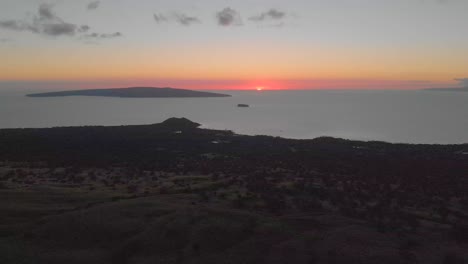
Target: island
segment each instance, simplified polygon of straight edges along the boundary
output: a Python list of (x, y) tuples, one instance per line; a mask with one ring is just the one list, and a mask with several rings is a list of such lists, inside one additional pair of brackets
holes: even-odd
[(230, 97), (231, 95), (209, 92), (196, 91), (192, 90), (171, 88), (167, 87), (163, 88), (149, 87), (131, 87), (127, 88), (119, 88), (97, 89), (90, 89), (78, 90), (64, 91), (40, 93), (28, 94), (25, 96), (32, 97), (54, 97), (77, 96), (94, 96), (109, 97), (132, 98), (182, 98), (205, 97)]
[(423, 89), (424, 91), (428, 91), (445, 92), (468, 92), (468, 87), (463, 87), (459, 88), (433, 88)]

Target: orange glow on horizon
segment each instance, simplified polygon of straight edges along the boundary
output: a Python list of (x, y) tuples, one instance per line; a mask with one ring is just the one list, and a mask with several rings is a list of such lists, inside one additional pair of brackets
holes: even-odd
[(442, 88), (457, 87), (458, 83), (455, 81), (423, 81), (389, 80), (357, 79), (310, 79), (306, 80), (282, 79), (258, 80), (220, 79), (216, 80), (210, 79), (161, 79), (117, 78), (116, 79), (62, 80), (54, 80), (46, 81), (42, 80), (28, 81), (11, 81), (4, 84), (39, 89), (71, 90), (76, 89), (120, 88), (129, 87), (168, 87), (185, 89), (204, 90), (216, 90), (220, 91), (235, 90), (251, 90), (259, 92), (267, 90), (269, 91), (282, 90), (292, 90), (343, 89), (377, 90), (390, 89), (397, 90), (401, 89), (405, 90), (444, 87)]
[[(78, 86), (94, 88), (101, 86), (105, 87), (110, 85), (120, 87), (132, 85), (165, 86), (199, 89), (253, 89), (263, 86), (270, 90), (288, 89), (369, 88), (404, 89), (456, 85), (454, 78), (463, 77), (468, 66), (468, 61), (460, 59), (457, 54), (462, 54), (463, 50), (444, 50), (436, 53), (425, 50), (409, 48), (403, 51), (383, 49), (371, 54), (358, 49), (344, 48), (334, 52), (324, 52), (332, 48), (318, 46), (312, 48), (307, 45), (291, 46), (287, 43), (282, 44), (281, 48), (292, 51), (278, 54), (276, 46), (249, 43), (227, 45), (214, 52), (211, 46), (195, 45), (188, 49), (164, 46), (156, 50), (151, 47), (128, 49), (132, 52), (119, 52), (124, 48), (118, 45), (103, 49), (99, 46), (77, 46), (73, 53), (65, 46), (42, 47), (40, 52), (25, 46), (6, 45), (1, 55), (6, 63), (0, 64), (0, 81), (7, 82), (17, 81), (36, 83), (66, 82)], [(425, 80), (425, 84), (417, 80)]]

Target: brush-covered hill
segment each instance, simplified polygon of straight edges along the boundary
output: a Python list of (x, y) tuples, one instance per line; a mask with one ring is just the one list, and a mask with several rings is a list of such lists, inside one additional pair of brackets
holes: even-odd
[(160, 263), (175, 264), (347, 264), (468, 263), (468, 145), (418, 145), (355, 141), (325, 137), (309, 140), (297, 140), (274, 137), (237, 135), (230, 131), (201, 129), (200, 124), (184, 118), (171, 118), (159, 124), (131, 126), (101, 126), (34, 129), (0, 129), (0, 264), (51, 264), (67, 263), (132, 264)]

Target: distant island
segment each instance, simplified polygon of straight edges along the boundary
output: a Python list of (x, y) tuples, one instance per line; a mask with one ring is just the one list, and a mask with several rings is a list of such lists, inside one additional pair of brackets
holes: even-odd
[(53, 97), (76, 96), (97, 96), (110, 97), (133, 98), (180, 98), (203, 97), (230, 97), (231, 95), (217, 93), (196, 91), (184, 89), (146, 87), (132, 87), (128, 88), (121, 88), (99, 89), (91, 89), (79, 90), (65, 91), (41, 93), (27, 94), (28, 97)]
[(468, 87), (463, 87), (461, 88), (434, 88), (422, 89), (426, 91), (430, 91), (447, 92), (468, 92)]

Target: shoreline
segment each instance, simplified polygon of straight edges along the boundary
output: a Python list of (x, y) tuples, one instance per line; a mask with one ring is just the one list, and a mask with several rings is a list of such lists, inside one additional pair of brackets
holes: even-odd
[(32, 263), (83, 263), (131, 263), (135, 259), (156, 263), (161, 259), (182, 257), (204, 263), (222, 263), (227, 255), (237, 263), (271, 263), (277, 252), (296, 258), (309, 259), (311, 254), (322, 263), (348, 263), (356, 261), (365, 263), (408, 263), (409, 256), (421, 263), (440, 263), (450, 257), (468, 259), (466, 248), (468, 241), (468, 145), (413, 145), (355, 141), (324, 137), (311, 140), (297, 140), (266, 136), (237, 135), (230, 131), (199, 129), (200, 124), (185, 119), (171, 118), (160, 124), (133, 126), (0, 130), (0, 210), (7, 216), (0, 219), (0, 249), (10, 253), (13, 264), (27, 259)]
[[(284, 140), (303, 141), (312, 141), (317, 140), (323, 138), (329, 138), (339, 140), (358, 142), (367, 143), (376, 143), (396, 145), (425, 146), (468, 146), (468, 142), (460, 143), (416, 143), (398, 142), (394, 142), (382, 140), (378, 140), (368, 139), (370, 140), (348, 138), (331, 136), (326, 135), (308, 138), (291, 137), (283, 136), (279, 136), (264, 134), (255, 134), (239, 133), (234, 130), (206, 127), (202, 123), (198, 129), (215, 132), (219, 131), (224, 132), (228, 132), (232, 134), (237, 136), (256, 137), (264, 137), (279, 138)], [(118, 125), (87, 125), (59, 126), (37, 127), (20, 127), (4, 128), (0, 128), (0, 133), (3, 131), (15, 131), (13, 130), (31, 131), (35, 130), (36, 131), (42, 130), (43, 131), (61, 129), (81, 129), (85, 128), (89, 129), (98, 128), (118, 128), (136, 128), (149, 127), (161, 124), (162, 123), (138, 124), (134, 124), (128, 125), (124, 124)]]

